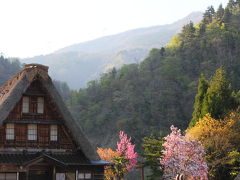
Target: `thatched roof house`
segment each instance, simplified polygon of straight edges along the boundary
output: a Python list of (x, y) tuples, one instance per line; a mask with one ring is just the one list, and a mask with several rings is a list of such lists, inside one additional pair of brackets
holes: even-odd
[(37, 64), (27, 64), (24, 69), (13, 77), (5, 84), (0, 89), (0, 166), (0, 180), (3, 175), (7, 179), (54, 179), (58, 180), (71, 179), (103, 179), (103, 167), (110, 164), (107, 162), (101, 161), (96, 153), (93, 149), (78, 123), (73, 119), (71, 115), (53, 84), (51, 79), (48, 74), (48, 67)]

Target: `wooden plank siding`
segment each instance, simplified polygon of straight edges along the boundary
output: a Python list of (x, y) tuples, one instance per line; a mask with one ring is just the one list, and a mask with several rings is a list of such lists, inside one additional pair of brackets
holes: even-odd
[[(73, 142), (71, 133), (65, 126), (62, 118), (60, 114), (58, 113), (54, 103), (48, 95), (46, 91), (39, 81), (34, 81), (31, 85), (26, 91), (25, 96), (29, 96), (29, 113), (22, 113), (22, 99), (18, 102), (14, 108), (9, 114), (5, 122), (0, 128), (0, 148), (38, 149), (77, 149), (76, 144)], [(37, 124), (37, 141), (29, 141), (27, 137), (28, 134), (27, 129), (28, 124)], [(6, 140), (6, 132), (5, 128), (7, 123), (14, 123), (14, 140)], [(50, 141), (50, 124), (54, 124), (58, 125), (58, 141)], [(37, 113), (37, 97), (44, 97), (44, 113), (41, 114)]]

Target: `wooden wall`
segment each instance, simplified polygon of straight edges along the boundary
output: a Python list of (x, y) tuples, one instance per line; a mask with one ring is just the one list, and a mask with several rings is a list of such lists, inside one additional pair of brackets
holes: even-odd
[[(61, 115), (58, 111), (53, 101), (45, 89), (39, 81), (34, 81), (24, 94), (24, 96), (28, 96), (30, 98), (29, 107), (29, 113), (22, 113), (22, 99), (18, 102), (5, 121), (5, 123), (0, 129), (0, 147), (9, 148), (7, 147), (20, 148), (26, 148), (33, 149), (31, 148), (48, 149), (72, 149), (76, 148), (76, 146), (72, 139), (73, 139), (70, 131), (64, 126), (64, 122)], [(27, 124), (37, 124), (38, 137), (36, 141), (31, 141), (27, 140)], [(6, 123), (14, 123), (15, 132), (15, 136), (14, 140), (6, 140), (5, 134), (6, 135), (5, 131)], [(58, 141), (50, 141), (50, 124), (58, 124)], [(37, 97), (44, 97), (44, 114), (38, 114), (37, 112)]]

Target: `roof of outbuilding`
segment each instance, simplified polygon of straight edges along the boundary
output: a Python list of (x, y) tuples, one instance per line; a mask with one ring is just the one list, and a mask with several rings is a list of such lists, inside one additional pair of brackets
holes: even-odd
[(52, 99), (56, 106), (58, 111), (62, 116), (65, 124), (69, 129), (73, 135), (73, 137), (78, 146), (86, 156), (90, 160), (97, 160), (100, 158), (97, 154), (93, 149), (90, 143), (84, 134), (78, 122), (75, 121), (65, 105), (61, 97), (53, 84), (51, 79), (48, 74), (48, 67), (43, 65), (35, 64), (27, 64), (23, 70), (14, 76), (6, 83), (0, 88), (0, 126), (8, 116), (8, 114), (12, 111), (16, 104), (21, 98), (23, 94), (27, 89), (33, 81), (38, 80), (41, 82), (46, 89), (49, 95)]

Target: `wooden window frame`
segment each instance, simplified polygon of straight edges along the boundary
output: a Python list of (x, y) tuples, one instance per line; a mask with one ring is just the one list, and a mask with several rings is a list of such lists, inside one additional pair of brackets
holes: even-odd
[[(6, 135), (6, 140), (9, 141), (15, 140), (15, 127), (14, 123), (7, 123), (6, 126), (6, 131), (5, 129)], [(13, 127), (8, 127), (8, 126), (12, 126)]]
[(4, 174), (4, 180), (9, 180), (7, 178), (7, 174), (15, 174), (16, 180), (18, 179), (18, 173), (16, 172), (0, 172), (0, 174)]
[(60, 179), (56, 178), (59, 176), (57, 175), (63, 175), (64, 174), (64, 180), (66, 180), (66, 174), (65, 173), (56, 173), (55, 175), (55, 179), (58, 180)]
[(30, 97), (28, 96), (23, 96), (22, 101), (22, 113), (29, 113), (30, 111)]
[[(76, 180), (92, 180), (93, 178), (93, 174), (91, 172), (85, 171), (78, 171)], [(79, 174), (83, 174), (84, 177), (83, 178), (79, 178)], [(90, 174), (90, 178), (86, 178), (86, 174)]]
[(40, 114), (44, 114), (44, 98), (42, 97), (37, 97), (37, 113)]
[(50, 141), (55, 142), (59, 141), (58, 140), (58, 126), (56, 125), (50, 125)]
[[(38, 128), (37, 124), (28, 124), (27, 127), (27, 140), (30, 141), (37, 141), (38, 139)], [(30, 130), (31, 125), (32, 127), (36, 127), (35, 128), (31, 128)], [(31, 137), (35, 137), (36, 138), (31, 138)]]

